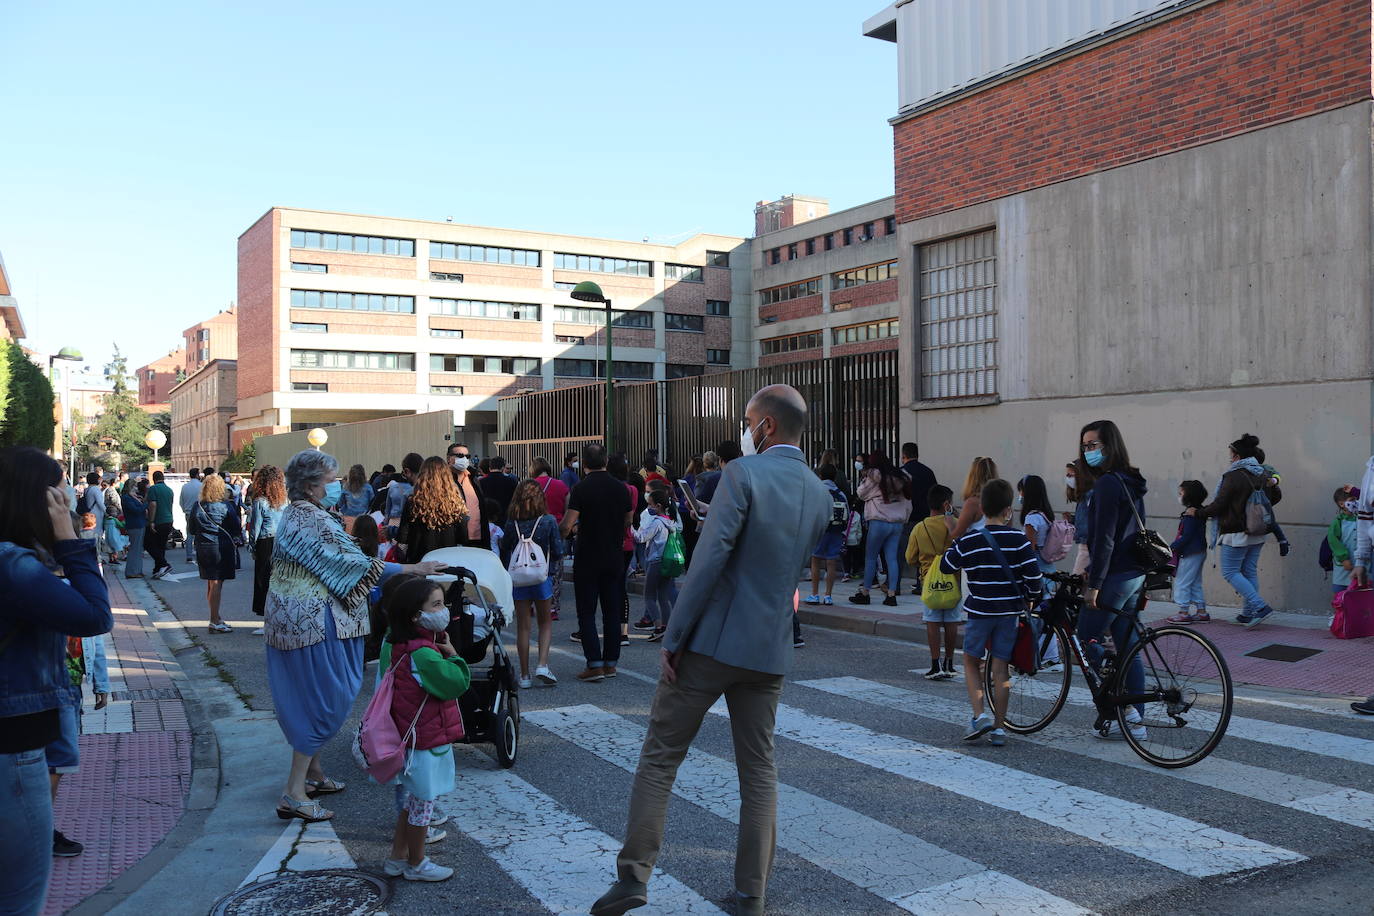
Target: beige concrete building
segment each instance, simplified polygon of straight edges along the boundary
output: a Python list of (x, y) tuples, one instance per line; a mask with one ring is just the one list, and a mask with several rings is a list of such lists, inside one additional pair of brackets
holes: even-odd
[(26, 331), (19, 313), (18, 301), (14, 296), (11, 289), (10, 280), (2, 257), (0, 257), (0, 341), (19, 340), (26, 336)]
[(289, 208), (272, 208), (239, 238), (239, 400), (233, 435), (235, 448), (251, 436), (410, 413), (452, 410), (466, 437), (480, 444), (496, 432), (496, 397), (519, 391), (592, 381), (601, 376), (604, 357), (604, 308), (571, 299), (569, 292), (578, 281), (595, 280), (612, 300), (617, 320), (613, 340), (616, 377), (624, 379), (664, 379), (748, 364), (751, 326), (747, 245), (741, 238), (702, 234), (668, 245)]
[(217, 314), (182, 331), (185, 360), (184, 372), (188, 376), (197, 372), (211, 361), (217, 359), (237, 360), (237, 346), (238, 324), (235, 308), (231, 306)]
[(171, 390), (172, 442), (171, 467), (179, 472), (189, 467), (218, 466), (230, 452), (230, 430), (237, 403), (236, 391), (237, 363), (233, 359), (217, 359), (211, 360)]

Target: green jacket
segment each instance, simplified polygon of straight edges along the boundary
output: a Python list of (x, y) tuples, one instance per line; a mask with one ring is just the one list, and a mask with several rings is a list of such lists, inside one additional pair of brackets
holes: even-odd
[(1338, 566), (1352, 559), (1350, 552), (1345, 544), (1343, 537), (1343, 523), (1349, 521), (1355, 521), (1357, 517), (1343, 511), (1337, 515), (1328, 528), (1326, 536), (1328, 544), (1332, 552), (1334, 564)]

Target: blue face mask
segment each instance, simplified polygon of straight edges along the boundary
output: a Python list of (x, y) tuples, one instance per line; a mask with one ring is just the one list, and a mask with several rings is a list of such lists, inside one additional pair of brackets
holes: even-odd
[(327, 509), (335, 506), (340, 498), (342, 491), (342, 485), (340, 481), (336, 480), (326, 485), (324, 495), (320, 503), (322, 507)]
[(1091, 467), (1097, 467), (1103, 464), (1105, 460), (1105, 452), (1100, 448), (1096, 450), (1084, 452), (1084, 461)]

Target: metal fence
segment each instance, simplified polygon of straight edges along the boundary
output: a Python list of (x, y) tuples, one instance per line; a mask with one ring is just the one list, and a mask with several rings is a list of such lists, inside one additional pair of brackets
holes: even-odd
[[(624, 451), (634, 464), (649, 449), (658, 449), (662, 463), (680, 472), (690, 458), (739, 437), (745, 406), (754, 392), (769, 384), (791, 384), (808, 403), (810, 422), (801, 445), (814, 460), (826, 448), (838, 448), (846, 459), (878, 445), (895, 454), (898, 434), (897, 351), (885, 351), (755, 368), (666, 381), (619, 384), (615, 391), (614, 451)], [(592, 384), (500, 398), (496, 449), (519, 468), (534, 454), (544, 454), (557, 467), (564, 453), (603, 439), (604, 385)]]

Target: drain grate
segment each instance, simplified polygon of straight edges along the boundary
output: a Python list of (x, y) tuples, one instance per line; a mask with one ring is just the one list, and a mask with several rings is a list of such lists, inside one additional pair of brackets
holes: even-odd
[(345, 916), (367, 916), (378, 912), (391, 898), (391, 885), (385, 878), (362, 871), (346, 869), (325, 869), (315, 871), (291, 872), (243, 887), (220, 899), (210, 911), (210, 916), (275, 916), (286, 913), (296, 916)]
[(1321, 653), (1323, 650), (1319, 649), (1281, 644), (1270, 644), (1259, 649), (1245, 653), (1249, 657), (1285, 662), (1296, 662), (1301, 661)]
[(179, 691), (175, 686), (170, 688), (152, 688), (116, 691), (112, 692), (111, 699), (121, 701), (175, 700), (181, 698)]

